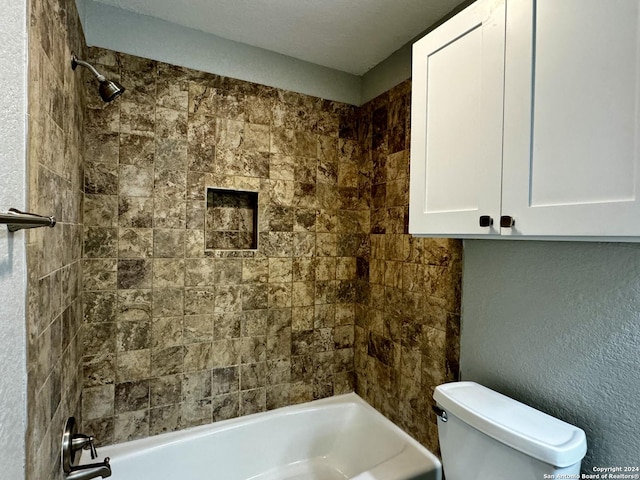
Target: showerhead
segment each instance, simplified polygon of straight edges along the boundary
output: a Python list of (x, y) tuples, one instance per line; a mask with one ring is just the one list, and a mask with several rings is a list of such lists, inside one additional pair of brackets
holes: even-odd
[(74, 53), (72, 55), (71, 65), (73, 70), (75, 70), (79, 64), (80, 65), (89, 69), (100, 83), (99, 88), (99, 94), (104, 102), (111, 102), (125, 91), (125, 89), (120, 83), (111, 80), (107, 80), (105, 76), (101, 74), (90, 64), (77, 58)]
[(111, 81), (106, 79), (100, 83), (99, 88), (99, 93), (103, 101), (110, 102), (122, 94), (126, 89), (119, 83), (115, 81)]

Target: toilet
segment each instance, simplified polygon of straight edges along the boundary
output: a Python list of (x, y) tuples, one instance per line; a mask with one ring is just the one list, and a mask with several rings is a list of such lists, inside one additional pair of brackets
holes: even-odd
[(534, 480), (568, 478), (580, 478), (580, 467), (587, 448), (585, 434), (583, 430), (530, 407), (476, 383), (465, 381), (444, 384), (436, 387), (433, 397), (437, 405), (434, 409), (438, 415), (438, 430), (445, 480)]

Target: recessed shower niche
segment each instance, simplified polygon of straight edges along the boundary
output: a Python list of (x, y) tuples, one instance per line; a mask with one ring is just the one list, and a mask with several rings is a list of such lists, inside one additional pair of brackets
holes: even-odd
[(257, 249), (258, 215), (258, 192), (252, 191), (233, 190), (211, 187), (207, 187), (207, 197), (205, 227), (205, 249), (210, 250), (252, 250)]

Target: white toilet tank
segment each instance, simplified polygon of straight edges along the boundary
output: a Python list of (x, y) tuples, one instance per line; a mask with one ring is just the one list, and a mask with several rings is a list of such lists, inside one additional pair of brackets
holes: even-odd
[(580, 464), (586, 452), (586, 438), (583, 430), (473, 382), (455, 382), (437, 386), (433, 395), (437, 404), (445, 413), (438, 418), (438, 428), (443, 467), (446, 480), (541, 480), (547, 478), (580, 478)]

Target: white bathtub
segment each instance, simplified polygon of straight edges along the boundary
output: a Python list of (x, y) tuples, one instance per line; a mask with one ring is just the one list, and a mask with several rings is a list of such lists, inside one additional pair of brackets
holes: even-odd
[(435, 456), (370, 406), (354, 393), (330, 398), (156, 436), (100, 448), (100, 457), (111, 457), (112, 480), (313, 480), (441, 480), (441, 464)]

